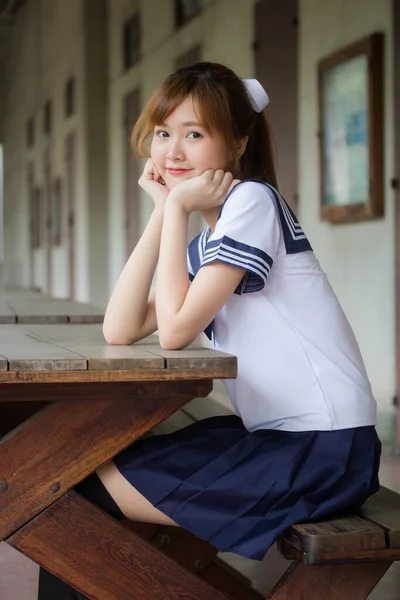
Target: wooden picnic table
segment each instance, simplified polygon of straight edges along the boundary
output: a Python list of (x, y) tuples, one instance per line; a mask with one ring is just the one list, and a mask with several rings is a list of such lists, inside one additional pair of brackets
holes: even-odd
[(223, 600), (228, 597), (175, 562), (154, 545), (150, 545), (139, 534), (115, 520), (70, 489), (193, 398), (207, 396), (211, 391), (213, 378), (230, 378), (236, 375), (236, 357), (195, 346), (179, 352), (161, 350), (154, 335), (133, 346), (108, 346), (104, 341), (100, 325), (12, 325), (0, 325), (0, 405), (39, 403), (46, 406), (3, 436), (0, 442), (0, 538), (89, 597), (102, 600), (159, 599)]

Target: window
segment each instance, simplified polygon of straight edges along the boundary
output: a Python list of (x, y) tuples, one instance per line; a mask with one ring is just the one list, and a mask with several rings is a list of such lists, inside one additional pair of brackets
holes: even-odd
[(42, 220), (42, 200), (41, 191), (39, 187), (35, 187), (32, 189), (31, 204), (31, 232), (32, 248), (35, 249), (41, 248), (43, 239)]
[(176, 0), (175, 4), (176, 22), (176, 26), (179, 27), (183, 25), (188, 21), (194, 17), (201, 11), (203, 2), (200, 0)]
[(52, 118), (51, 103), (52, 102), (48, 101), (45, 103), (44, 112), (44, 133), (48, 135), (52, 134), (51, 133), (52, 123)]
[(71, 117), (75, 113), (76, 107), (75, 108), (76, 100), (76, 91), (75, 78), (71, 77), (66, 83), (65, 88), (65, 117)]
[(55, 246), (61, 246), (62, 201), (62, 191), (61, 180), (58, 176), (53, 183), (51, 193), (52, 193), (51, 202), (51, 232), (52, 244)]
[(127, 70), (133, 67), (141, 58), (141, 42), (140, 21), (140, 17), (139, 13), (137, 13), (124, 24), (123, 41), (123, 57), (124, 69)]
[(35, 142), (34, 137), (35, 137), (34, 124), (34, 119), (30, 118), (27, 123), (26, 131), (27, 145), (28, 149), (33, 147)]

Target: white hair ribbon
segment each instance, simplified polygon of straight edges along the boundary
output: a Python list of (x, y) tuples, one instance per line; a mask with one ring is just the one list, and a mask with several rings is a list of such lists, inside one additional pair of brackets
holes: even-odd
[(269, 97), (267, 93), (263, 87), (257, 79), (242, 79), (245, 86), (252, 106), (255, 111), (259, 113), (269, 104)]

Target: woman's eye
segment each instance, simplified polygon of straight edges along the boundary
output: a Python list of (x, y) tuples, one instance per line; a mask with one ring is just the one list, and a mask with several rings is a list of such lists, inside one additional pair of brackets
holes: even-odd
[(202, 137), (202, 135), (200, 133), (196, 132), (190, 132), (188, 135), (189, 138), (192, 139), (197, 139)]
[(158, 137), (165, 138), (163, 137), (168, 137), (168, 133), (166, 131), (162, 130), (158, 130), (157, 132), (156, 130), (156, 134)]

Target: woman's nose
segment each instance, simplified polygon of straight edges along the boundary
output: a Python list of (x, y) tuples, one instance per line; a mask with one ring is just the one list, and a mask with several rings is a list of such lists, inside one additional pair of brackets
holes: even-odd
[(171, 140), (170, 144), (168, 145), (167, 158), (168, 159), (172, 161), (179, 160), (184, 160), (184, 154), (183, 149), (179, 140)]

